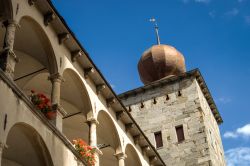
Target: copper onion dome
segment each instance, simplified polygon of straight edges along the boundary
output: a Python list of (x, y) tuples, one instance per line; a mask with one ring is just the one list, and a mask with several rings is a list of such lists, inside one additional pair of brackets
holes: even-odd
[(162, 79), (162, 78), (174, 75), (178, 75), (185, 72), (186, 71), (185, 64), (185, 60), (182, 54), (177, 50), (173, 47), (168, 45), (164, 45), (158, 44), (160, 45), (155, 45), (150, 48), (144, 52), (138, 64), (138, 69), (141, 81), (145, 84), (148, 84), (155, 81)]

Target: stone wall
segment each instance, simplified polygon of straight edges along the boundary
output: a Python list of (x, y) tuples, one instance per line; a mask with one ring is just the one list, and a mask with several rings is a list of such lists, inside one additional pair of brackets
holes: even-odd
[(209, 146), (211, 161), (212, 161), (212, 165), (225, 165), (224, 154), (224, 152), (221, 139), (220, 134), (219, 128), (215, 119), (207, 102), (200, 88), (197, 83), (197, 89), (200, 101), (201, 108), (203, 112), (203, 117), (205, 126), (206, 126), (205, 131), (207, 135), (207, 141)]
[[(157, 149), (166, 164), (171, 165), (188, 165), (192, 166), (197, 165), (212, 165), (221, 166), (225, 165), (223, 158), (223, 150), (219, 132), (218, 126), (204, 97), (195, 78), (191, 77), (171, 82), (163, 86), (162, 85), (126, 98), (122, 100), (124, 104), (132, 110), (131, 113), (132, 115), (145, 133), (151, 142), (155, 145), (154, 133), (161, 131), (163, 140), (163, 147)], [(175, 127), (183, 125), (185, 139), (182, 143), (178, 143), (176, 131)], [(214, 135), (212, 139), (215, 143), (210, 142), (211, 135)], [(212, 148), (215, 146), (216, 151)]]

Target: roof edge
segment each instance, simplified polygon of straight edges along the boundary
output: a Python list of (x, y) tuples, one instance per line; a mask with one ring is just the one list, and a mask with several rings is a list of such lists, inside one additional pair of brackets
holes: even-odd
[(224, 123), (223, 122), (223, 120), (219, 112), (211, 94), (201, 73), (199, 69), (197, 68), (192, 70), (191, 70), (181, 74), (182, 75), (177, 76), (167, 77), (156, 81), (146, 85), (128, 91), (120, 94), (118, 96), (121, 100), (126, 98), (130, 96), (133, 96), (139, 93), (143, 93), (148, 90), (153, 89), (157, 87), (169, 84), (176, 81), (184, 79), (190, 77), (195, 77), (208, 104), (218, 124)]
[(52, 0), (47, 0), (48, 3), (53, 10), (59, 18), (62, 23), (72, 36), (74, 40), (75, 40), (78, 45), (82, 50), (86, 56), (87, 58), (96, 70), (97, 72), (101, 77), (104, 82), (108, 87), (111, 92), (120, 104), (123, 109), (124, 109), (126, 113), (135, 125), (139, 131), (140, 132), (156, 155), (157, 157), (164, 166), (166, 166), (165, 162), (163, 160), (159, 154), (144, 133), (136, 122), (134, 118), (131, 116), (129, 112), (120, 100), (119, 98), (114, 91), (111, 86), (107, 81), (103, 75), (94, 63), (92, 59), (90, 57), (88, 53), (81, 44), (69, 27), (66, 22), (63, 18), (59, 13), (51, 1)]

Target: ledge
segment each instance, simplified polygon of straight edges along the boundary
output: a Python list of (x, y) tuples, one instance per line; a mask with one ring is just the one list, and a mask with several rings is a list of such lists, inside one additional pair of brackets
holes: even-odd
[(158, 87), (165, 86), (174, 82), (182, 80), (188, 78), (192, 77), (196, 78), (197, 81), (201, 89), (204, 96), (205, 97), (214, 117), (216, 120), (218, 124), (224, 123), (221, 116), (214, 101), (210, 92), (205, 82), (204, 78), (203, 78), (199, 69), (195, 69), (190, 71), (189, 71), (182, 74), (178, 76), (174, 76), (165, 78), (159, 80), (143, 86), (129, 91), (123, 93), (119, 95), (118, 96), (120, 100), (123, 100), (130, 97), (130, 96), (134, 96), (141, 93), (145, 93), (145, 91), (151, 90), (156, 88)]

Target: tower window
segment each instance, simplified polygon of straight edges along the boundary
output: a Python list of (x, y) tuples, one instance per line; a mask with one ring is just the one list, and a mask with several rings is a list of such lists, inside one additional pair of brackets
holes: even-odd
[(176, 127), (176, 131), (178, 142), (179, 143), (180, 143), (185, 140), (183, 126), (181, 125), (182, 126), (178, 126)]
[(141, 106), (139, 107), (144, 108), (144, 106), (143, 102), (141, 102)]
[(178, 91), (178, 95), (179, 97), (183, 95), (182, 94), (181, 91)]
[(155, 137), (156, 147), (157, 148), (163, 147), (162, 135), (161, 131), (154, 133)]
[(153, 104), (157, 104), (156, 98), (154, 98), (153, 103)]
[(170, 99), (168, 94), (167, 96), (166, 94), (166, 100), (169, 100)]

